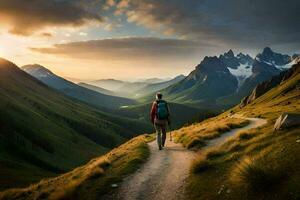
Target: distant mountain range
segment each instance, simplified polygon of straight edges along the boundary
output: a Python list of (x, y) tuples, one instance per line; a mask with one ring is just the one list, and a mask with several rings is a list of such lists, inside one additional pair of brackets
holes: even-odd
[[(36, 78), (48, 86), (68, 96), (86, 103), (99, 109), (102, 111), (107, 112), (115, 116), (123, 117), (137, 120), (150, 126), (149, 116), (150, 104), (140, 104), (134, 100), (117, 96), (119, 93), (96, 86), (85, 83), (79, 83), (78, 85), (64, 79), (56, 75), (44, 67), (39, 65), (27, 65), (22, 67), (23, 70), (32, 76)], [(138, 82), (131, 83), (112, 79), (101, 80), (101, 83), (114, 84), (121, 88), (120, 90), (129, 91), (125, 88), (131, 88), (138, 96), (138, 88), (143, 87), (139, 92), (146, 94), (162, 89), (185, 78), (185, 76), (181, 75), (171, 80), (159, 83), (151, 83), (149, 84)], [(175, 103), (171, 105), (173, 111), (182, 110), (186, 111), (185, 115), (178, 116), (174, 113), (174, 120), (173, 127), (180, 127), (185, 123), (199, 120), (206, 116), (216, 115), (215, 111), (211, 112), (210, 113), (209, 108), (201, 109), (196, 109), (192, 107)], [(152, 79), (148, 82), (157, 81), (160, 79)], [(152, 95), (151, 102), (156, 98)]]
[(40, 65), (35, 64), (33, 65), (26, 65), (21, 68), (26, 72), (39, 80), (50, 87), (60, 91), (66, 95), (70, 97), (74, 98), (87, 103), (96, 107), (101, 108), (117, 109), (123, 106), (134, 105), (135, 101), (131, 99), (120, 97), (110, 96), (109, 91), (101, 89), (92, 88), (95, 90), (91, 90), (91, 86), (88, 90), (88, 86), (84, 87), (73, 83), (63, 78), (56, 75), (46, 68)]
[(83, 82), (79, 82), (78, 85), (85, 88), (101, 93), (107, 95), (114, 96), (118, 96), (115, 93), (109, 90), (103, 88), (88, 84)]
[(176, 77), (169, 80), (167, 80), (156, 78), (147, 79), (138, 81), (139, 82), (129, 82), (112, 79), (102, 79), (90, 82), (87, 83), (87, 84), (96, 86), (113, 92), (115, 95), (124, 97), (133, 98), (137, 98), (147, 94), (161, 90), (165, 88), (182, 80), (182, 79), (186, 77), (184, 75), (180, 75)]
[[(225, 107), (229, 107), (236, 104), (251, 91), (252, 91), (257, 84), (269, 79), (273, 76), (278, 74), (282, 71), (290, 68), (297, 58), (297, 54), (291, 56), (274, 52), (268, 47), (267, 47), (254, 58), (247, 54), (240, 53), (235, 55), (233, 51), (231, 50), (219, 56), (205, 57), (201, 63), (184, 79), (162, 90), (162, 92), (168, 100), (180, 103), (186, 103), (202, 105), (211, 104), (220, 105)], [(140, 98), (143, 103), (149, 101), (153, 96), (153, 94)]]
[(169, 86), (181, 81), (182, 80), (187, 76), (181, 75), (179, 75), (172, 79), (166, 81), (155, 83), (149, 84), (145, 86), (138, 90), (136, 95), (139, 96), (147, 95), (147, 94), (159, 91), (168, 87)]

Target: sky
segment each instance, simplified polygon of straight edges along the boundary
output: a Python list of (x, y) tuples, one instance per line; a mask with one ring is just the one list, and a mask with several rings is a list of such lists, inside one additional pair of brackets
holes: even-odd
[(300, 13), (300, 0), (294, 0), (158, 0), (33, 0), (0, 0), (0, 57), (10, 60), (19, 66), (36, 63), (44, 66), (61, 76), (75, 80), (91, 80), (109, 78), (128, 80), (156, 77), (166, 78), (182, 74), (187, 74), (206, 56), (218, 55), (232, 49), (236, 53), (243, 52), (254, 56), (267, 46), (277, 51), (289, 54), (300, 53)]

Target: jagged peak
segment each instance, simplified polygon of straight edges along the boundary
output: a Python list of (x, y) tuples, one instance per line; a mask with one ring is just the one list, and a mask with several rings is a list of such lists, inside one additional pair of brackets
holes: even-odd
[(216, 56), (205, 56), (203, 60), (200, 64), (204, 64), (208, 62), (217, 61), (219, 61), (219, 58)]
[(265, 47), (263, 50), (262, 54), (272, 54), (275, 52), (269, 47)]
[(230, 57), (234, 57), (234, 53), (231, 48), (228, 52), (224, 53), (224, 56)]

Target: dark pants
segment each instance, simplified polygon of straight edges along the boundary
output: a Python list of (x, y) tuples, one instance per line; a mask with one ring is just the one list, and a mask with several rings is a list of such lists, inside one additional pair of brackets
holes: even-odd
[(156, 130), (157, 136), (157, 143), (159, 147), (162, 146), (166, 145), (165, 144), (166, 136), (166, 125), (164, 124), (154, 124)]

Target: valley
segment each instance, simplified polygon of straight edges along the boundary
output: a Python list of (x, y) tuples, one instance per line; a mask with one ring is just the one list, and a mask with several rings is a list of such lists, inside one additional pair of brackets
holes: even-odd
[(209, 0), (69, 0), (0, 0), (0, 200), (300, 200), (300, 28), (300, 0), (239, 0), (231, 1)]
[[(1, 75), (0, 79), (1, 97), (1, 152), (0, 156), (1, 168), (1, 187), (0, 199), (33, 199), (45, 197), (55, 199), (99, 199), (123, 199), (123, 195), (136, 200), (139, 190), (152, 193), (148, 187), (135, 189), (127, 194), (126, 181), (133, 177), (131, 183), (135, 185), (140, 176), (144, 169), (149, 171), (144, 173), (154, 173), (158, 166), (174, 169), (179, 162), (167, 162), (164, 158), (178, 156), (178, 151), (182, 152), (182, 164), (181, 179), (174, 179), (174, 188), (180, 187), (175, 195), (184, 199), (205, 199), (213, 197), (220, 199), (240, 199), (243, 192), (248, 195), (246, 199), (252, 199), (261, 194), (267, 198), (275, 197), (250, 185), (263, 183), (249, 181), (247, 166), (253, 163), (264, 173), (264, 167), (259, 165), (267, 154), (268, 163), (278, 159), (274, 165), (276, 173), (283, 173), (285, 162), (292, 166), (296, 155), (289, 162), (279, 160), (289, 152), (298, 152), (298, 146), (288, 145), (298, 139), (298, 127), (281, 131), (283, 133), (274, 135), (272, 128), (277, 118), (284, 112), (299, 113), (299, 69), (298, 59), (279, 54), (266, 48), (253, 60), (249, 55), (239, 54), (235, 57), (232, 50), (218, 57), (206, 57), (187, 77), (179, 76), (171, 80), (152, 80), (157, 82), (139, 84), (118, 86), (132, 88), (131, 92), (137, 94), (139, 90), (145, 92), (138, 98), (122, 97), (112, 85), (93, 85), (93, 82), (76, 84), (65, 80), (40, 65), (29, 65), (22, 67), (23, 71), (11, 62), (2, 59), (0, 65)], [(168, 142), (165, 150), (167, 154), (161, 158), (155, 148), (154, 135), (142, 134), (155, 132), (149, 121), (149, 110), (156, 91), (161, 91), (169, 102), (172, 116), (172, 123), (169, 129), (175, 139), (176, 144)], [(292, 187), (297, 187), (293, 181), (299, 178), (299, 173), (292, 170), (286, 177), (289, 186), (284, 190), (273, 193), (282, 199), (286, 197), (297, 198), (298, 192)], [(260, 118), (268, 122), (253, 127), (248, 120), (233, 116)], [(162, 187), (169, 192), (174, 191), (165, 182), (161, 182)], [(273, 190), (281, 180), (269, 178), (275, 183), (268, 190)], [(148, 167), (149, 160), (154, 157), (160, 160)], [(154, 184), (162, 179), (155, 180), (145, 175)], [(262, 178), (253, 181), (262, 181), (267, 174), (261, 174)], [(116, 86), (117, 80), (109, 80)], [(279, 149), (272, 153), (267, 153), (272, 149)], [(170, 170), (174, 176), (178, 172)], [(117, 185), (115, 190), (111, 185)], [(285, 191), (292, 191), (291, 195)], [(153, 199), (149, 193), (148, 198)]]

